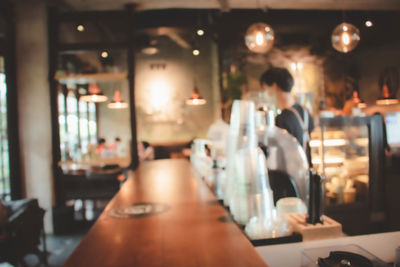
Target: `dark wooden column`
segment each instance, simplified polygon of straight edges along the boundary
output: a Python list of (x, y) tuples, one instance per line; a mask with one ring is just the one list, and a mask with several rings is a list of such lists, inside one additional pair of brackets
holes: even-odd
[(58, 21), (57, 23), (58, 12), (56, 8), (48, 8), (48, 37), (49, 59), (49, 74), (48, 81), (49, 79), (50, 97), (51, 118), (52, 132), (52, 165), (54, 181), (55, 202), (56, 206), (64, 205), (62, 195), (60, 192), (60, 178), (61, 172), (58, 163), (61, 159), (60, 142), (59, 128), (58, 117), (58, 88), (57, 81), (54, 79), (57, 68), (58, 62), (58, 45), (59, 41), (58, 30)]
[(6, 24), (6, 38), (3, 49), (4, 49), (5, 67), (7, 90), (7, 109), (8, 137), (9, 153), (10, 175), (11, 197), (13, 199), (20, 199), (22, 196), (22, 179), (21, 175), (20, 152), (18, 117), (17, 83), (16, 71), (15, 30), (15, 11), (13, 6), (7, 0), (0, 3), (1, 15), (5, 18)]
[(135, 5), (131, 4), (126, 6), (127, 18), (127, 22), (129, 26), (127, 27), (128, 47), (127, 53), (128, 55), (128, 73), (129, 91), (129, 95), (131, 127), (132, 136), (131, 147), (131, 158), (132, 156), (131, 167), (132, 169), (136, 169), (139, 164), (137, 146), (137, 136), (136, 119), (135, 96), (135, 41), (134, 37), (135, 27), (135, 20), (134, 22), (135, 14)]

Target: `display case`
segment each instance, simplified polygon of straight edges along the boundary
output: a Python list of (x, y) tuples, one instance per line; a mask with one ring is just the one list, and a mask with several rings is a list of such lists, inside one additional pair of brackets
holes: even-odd
[[(372, 116), (340, 116), (329, 118), (319, 117), (319, 126), (312, 132), (310, 144), (313, 168), (325, 176), (325, 211), (327, 215), (332, 217), (342, 223), (345, 232), (352, 234), (367, 233), (373, 231), (375, 226), (383, 222), (385, 218), (384, 213), (384, 140), (383, 119), (380, 115)], [(364, 226), (359, 226), (362, 221)]]

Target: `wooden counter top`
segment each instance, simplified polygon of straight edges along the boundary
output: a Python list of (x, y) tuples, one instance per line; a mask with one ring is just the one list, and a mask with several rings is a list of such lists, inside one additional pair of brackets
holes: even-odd
[[(101, 216), (63, 266), (97, 266), (201, 266), (267, 266), (251, 244), (240, 230), (234, 223), (226, 221), (227, 213), (203, 182), (196, 180), (191, 170), (190, 164), (187, 160), (179, 159), (168, 159), (141, 163), (139, 167), (124, 184), (118, 193), (108, 205)], [(164, 204), (170, 208), (166, 211), (152, 216), (138, 218), (118, 219), (108, 216), (109, 211), (115, 207), (124, 206), (139, 202), (148, 202)]]

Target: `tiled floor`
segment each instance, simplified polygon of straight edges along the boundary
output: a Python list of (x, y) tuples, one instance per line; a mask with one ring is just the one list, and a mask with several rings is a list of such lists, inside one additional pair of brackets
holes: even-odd
[[(46, 240), (47, 248), (49, 254), (48, 259), (48, 265), (52, 267), (58, 266), (62, 266), (66, 260), (77, 246), (80, 242), (85, 234), (85, 232), (80, 233), (76, 233), (69, 235), (62, 236), (48, 235)], [(36, 256), (32, 255), (28, 255), (25, 260), (29, 266), (35, 266), (38, 264), (38, 260)]]
[[(46, 237), (46, 244), (48, 255), (48, 266), (55, 267), (62, 266), (73, 251), (79, 244), (83, 238), (95, 221), (94, 219), (99, 215), (102, 209), (96, 210), (98, 211), (93, 211), (93, 207), (89, 207), (86, 211), (86, 220), (89, 216), (92, 221), (82, 221), (82, 212), (78, 210), (75, 214), (75, 221), (68, 233), (64, 234), (53, 235), (47, 234)], [(31, 254), (24, 257), (25, 262), (27, 267), (39, 266), (43, 266), (36, 255)], [(0, 267), (9, 267), (13, 265), (6, 263), (0, 263)], [(39, 249), (43, 251), (43, 241), (39, 246)]]
[[(82, 239), (89, 229), (89, 225), (84, 225), (74, 232), (67, 235), (46, 235), (46, 242), (48, 254), (48, 266), (55, 267), (62, 266), (66, 260), (78, 245)], [(38, 257), (34, 255), (27, 255), (24, 259), (27, 266), (44, 266), (44, 264), (40, 264)], [(0, 267), (9, 267), (13, 265), (6, 263), (0, 263)], [(39, 248), (43, 251), (43, 244), (40, 244)]]

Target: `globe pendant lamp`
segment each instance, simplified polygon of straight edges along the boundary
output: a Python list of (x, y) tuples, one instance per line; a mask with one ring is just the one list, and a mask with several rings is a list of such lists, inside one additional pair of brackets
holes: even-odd
[(193, 90), (192, 96), (188, 99), (186, 100), (186, 104), (189, 105), (202, 105), (206, 104), (206, 100), (200, 96), (200, 95), (196, 86), (195, 86)]
[(108, 104), (107, 107), (111, 109), (124, 109), (128, 107), (128, 104), (124, 101), (122, 100), (121, 95), (119, 90), (116, 90), (114, 93), (113, 101)]
[(245, 43), (249, 50), (256, 53), (262, 53), (260, 54), (266, 53), (273, 47), (274, 39), (274, 32), (272, 28), (268, 24), (262, 23), (255, 23), (248, 28), (245, 35)]
[(108, 98), (102, 93), (97, 83), (92, 83), (89, 85), (88, 94), (81, 96), (80, 100), (87, 102), (98, 103), (107, 101)]
[(345, 53), (347, 53), (353, 50), (358, 44), (360, 40), (360, 32), (358, 28), (353, 25), (349, 23), (342, 23), (335, 28), (332, 33), (331, 39), (333, 48), (340, 52)]

